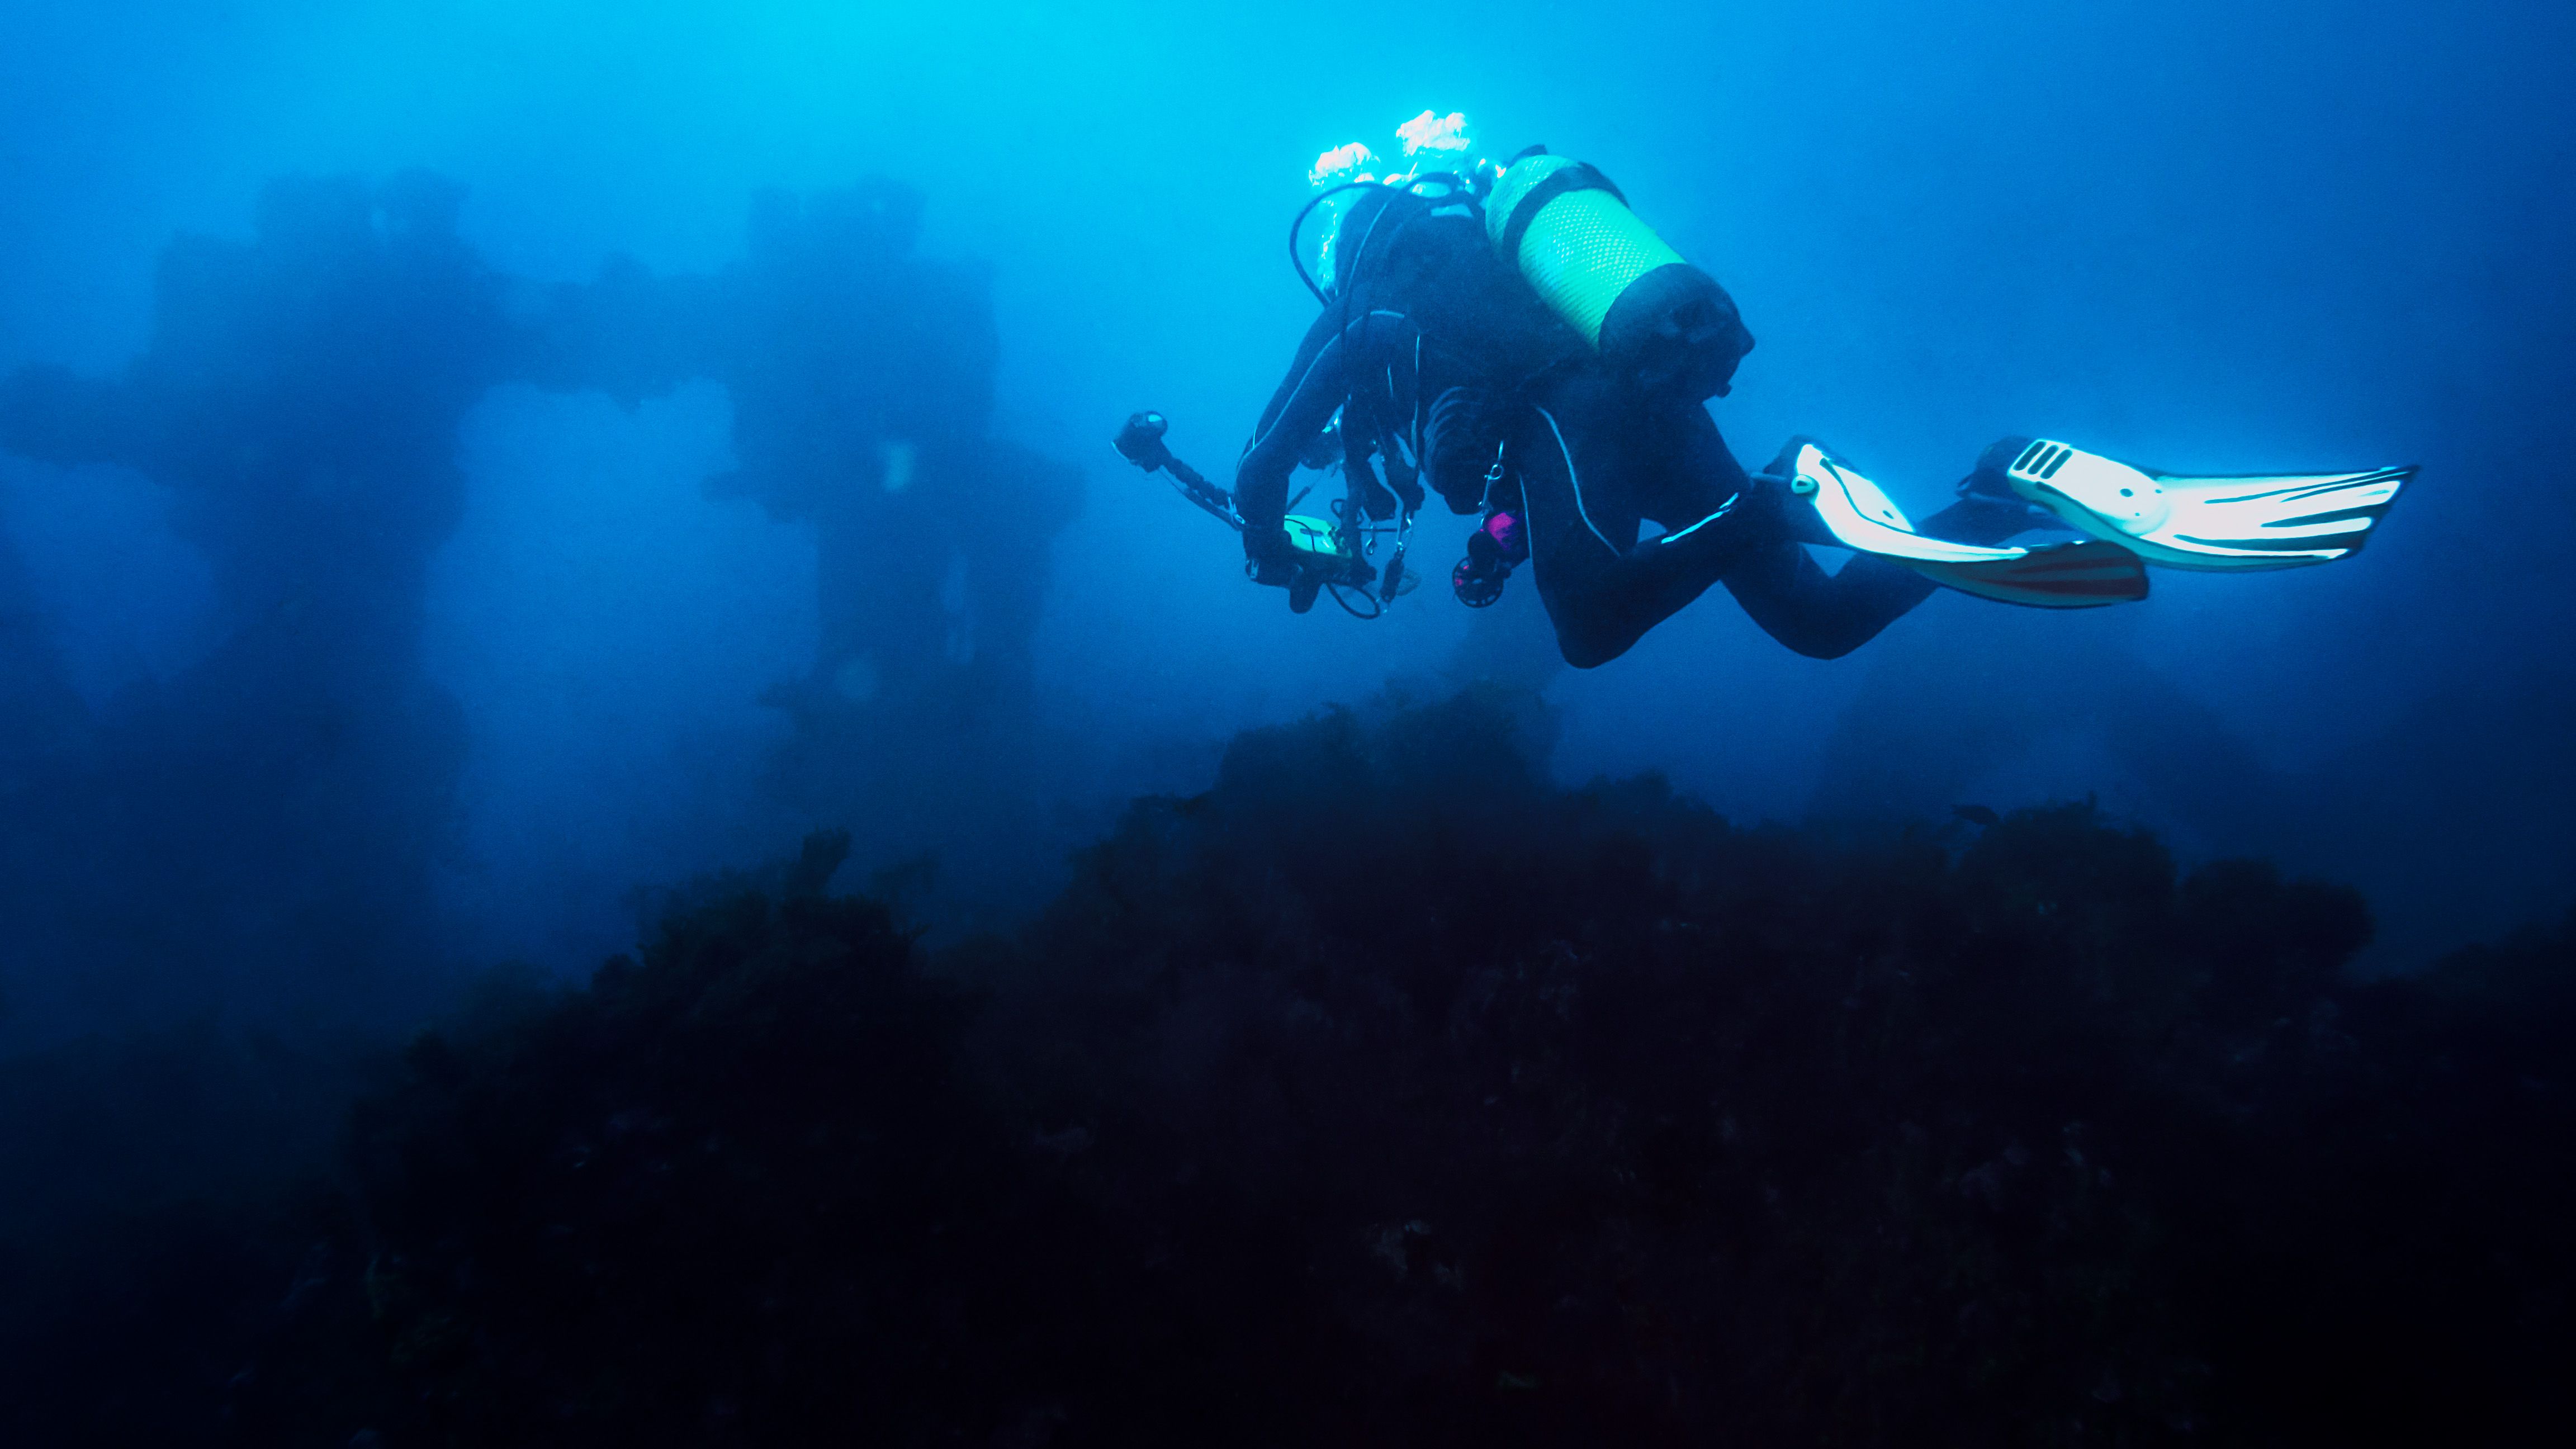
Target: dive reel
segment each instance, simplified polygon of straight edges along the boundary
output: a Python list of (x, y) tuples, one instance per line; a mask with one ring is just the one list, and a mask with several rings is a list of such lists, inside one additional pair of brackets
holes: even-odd
[[(1362, 619), (1379, 617), (1396, 596), (1409, 590), (1403, 563), (1409, 516), (1396, 527), (1397, 541), (1384, 575), (1364, 558), (1371, 526), (1363, 519), (1353, 522), (1348, 500), (1335, 505), (1336, 520), (1290, 513), (1282, 521), (1290, 552), (1290, 577), (1279, 579), (1253, 560), (1245, 562), (1247, 575), (1262, 583), (1285, 583), (1293, 612), (1306, 613), (1320, 592), (1329, 590), (1345, 610)], [(1170, 452), (1164, 440), (1169, 424), (1161, 414), (1148, 411), (1133, 414), (1111, 442), (1121, 456), (1146, 472), (1164, 472), (1185, 499), (1241, 534), (1247, 527), (1230, 494)], [(1305, 495), (1301, 493), (1289, 501), (1292, 508)]]

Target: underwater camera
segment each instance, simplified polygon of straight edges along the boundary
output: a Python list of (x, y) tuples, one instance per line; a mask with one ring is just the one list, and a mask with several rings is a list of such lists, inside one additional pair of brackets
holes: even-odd
[[(1404, 542), (1400, 535), (1381, 584), (1380, 571), (1364, 558), (1361, 537), (1367, 522), (1356, 525), (1292, 512), (1281, 521), (1293, 556), (1293, 577), (1272, 579), (1256, 565), (1246, 564), (1258, 581), (1286, 583), (1293, 611), (1304, 613), (1322, 591), (1330, 591), (1338, 604), (1358, 618), (1375, 618), (1413, 582), (1403, 571)], [(1247, 528), (1231, 494), (1172, 453), (1164, 441), (1170, 426), (1165, 415), (1149, 410), (1132, 413), (1111, 441), (1114, 449), (1127, 461), (1148, 473), (1163, 472), (1185, 499), (1240, 533)], [(1347, 504), (1336, 504), (1336, 513), (1351, 512)]]

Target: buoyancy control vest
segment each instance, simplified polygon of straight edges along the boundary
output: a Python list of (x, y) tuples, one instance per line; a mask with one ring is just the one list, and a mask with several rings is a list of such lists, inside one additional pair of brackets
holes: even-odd
[(1707, 273), (1690, 264), (1633, 214), (1615, 185), (1590, 165), (1540, 152), (1517, 159), (1495, 183), (1484, 207), (1487, 234), (1502, 261), (1515, 268), (1549, 309), (1582, 336), (1609, 369), (1652, 395), (1699, 400), (1725, 393), (1738, 363), (1754, 344), (1730, 297)]
[[(1388, 481), (1416, 508), (1423, 497), (1415, 466), (1430, 462), (1427, 436), (1415, 436), (1411, 449), (1390, 446), (1396, 433), (1428, 431), (1435, 399), (1462, 384), (1480, 398), (1508, 400), (1533, 378), (1589, 350), (1589, 343), (1546, 307), (1492, 250), (1479, 211), (1462, 197), (1425, 198), (1395, 186), (1368, 192), (1339, 223), (1346, 243), (1335, 248), (1335, 287), (1324, 307), (1344, 341), (1364, 353), (1381, 339), (1417, 336), (1419, 344), (1352, 359), (1353, 386), (1341, 418), (1340, 440), (1349, 450), (1348, 473), (1355, 481), (1370, 476), (1363, 457), (1374, 447), (1387, 462)], [(1448, 461), (1480, 476), (1493, 451), (1488, 434), (1465, 448), (1449, 447)], [(1448, 480), (1443, 495), (1456, 498), (1465, 481)], [(1400, 319), (1409, 326), (1370, 322), (1380, 317)]]

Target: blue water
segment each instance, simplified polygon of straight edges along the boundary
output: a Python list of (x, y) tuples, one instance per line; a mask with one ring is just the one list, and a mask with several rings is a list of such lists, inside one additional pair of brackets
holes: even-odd
[[(2553, 5), (2141, 4), (1484, 6), (253, 4), (17, 4), (0, 25), (0, 376), (34, 364), (111, 378), (187, 315), (156, 315), (156, 275), (178, 238), (247, 245), (271, 180), (436, 174), (464, 189), (454, 227), (508, 316), (622, 253), (658, 276), (715, 276), (744, 257), (750, 198), (891, 177), (924, 196), (921, 254), (987, 276), (999, 349), (989, 433), (1069, 466), (1074, 503), (1031, 580), (1024, 769), (939, 787), (989, 797), (858, 821), (868, 865), (936, 854), (956, 920), (1007, 917), (1135, 792), (1201, 789), (1228, 734), (1397, 686), (1427, 695), (1481, 669), (1536, 682), (1562, 717), (1561, 777), (1658, 769), (1731, 816), (1871, 826), (2084, 795), (2163, 832), (2188, 859), (2254, 853), (2362, 886), (2381, 925), (2368, 967), (2401, 971), (2569, 904), (2575, 795), (2563, 447), (2576, 297), (2565, 266), (2576, 23)], [(509, 956), (573, 972), (631, 939), (634, 889), (775, 855), (805, 827), (866, 813), (870, 785), (777, 765), (797, 726), (763, 692), (810, 669), (817, 647), (817, 527), (704, 483), (736, 465), (733, 395), (702, 377), (623, 405), (599, 389), (477, 383), (422, 414), (417, 477), (454, 466), (454, 515), (423, 524), (421, 577), (383, 587), (416, 660), (259, 650), (182, 491), (148, 469), (0, 456), (0, 666), (45, 686), (7, 692), (12, 843), (24, 944), (0, 969), (10, 1033), (34, 1036), (173, 1009), (299, 1011), (326, 977), (331, 1010)], [(1280, 244), (1314, 155), (1430, 108), (1464, 110), (1499, 155), (1536, 140), (1604, 167), (1663, 236), (1726, 283), (1761, 342), (1714, 415), (1751, 462), (1792, 432), (1817, 433), (1923, 512), (1994, 436), (2041, 431), (2174, 471), (2424, 466), (2365, 558), (2254, 578), (2161, 575), (2148, 603), (2049, 617), (1944, 594), (1845, 661), (1797, 659), (1713, 595), (1598, 672), (1556, 668), (1527, 588), (1479, 621), (1437, 587), (1464, 525), (1434, 513), (1419, 547), (1434, 581), (1378, 624), (1288, 610), (1242, 580), (1232, 539), (1102, 446), (1129, 410), (1165, 410), (1180, 452), (1221, 474), (1312, 313)], [(363, 747), (293, 733), (315, 698), (394, 725)], [(893, 713), (875, 750), (936, 752), (949, 725)], [(234, 521), (293, 539), (311, 518), (285, 493)], [(250, 758), (320, 804), (262, 814)], [(1006, 535), (1029, 525), (1001, 507), (965, 525)]]

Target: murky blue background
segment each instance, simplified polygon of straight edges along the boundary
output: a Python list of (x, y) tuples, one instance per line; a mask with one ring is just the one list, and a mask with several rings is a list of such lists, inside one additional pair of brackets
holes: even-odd
[[(2567, 437), (2576, 318), (2568, 255), (2576, 19), (2561, 6), (2273, 3), (1340, 6), (411, 3), (21, 3), (0, 14), (0, 375), (35, 363), (112, 376), (150, 342), (157, 261), (176, 235), (244, 241), (270, 179), (432, 171), (463, 186), (461, 237), (514, 286), (590, 280), (613, 252), (667, 275), (715, 272), (742, 254), (749, 197), (890, 176), (925, 193), (924, 253), (988, 267), (1001, 348), (993, 432), (1081, 469), (1081, 511), (1056, 537), (1034, 657), (1036, 785), (975, 806), (973, 831), (884, 831), (876, 855), (939, 852), (965, 914), (1036, 898), (1054, 859), (1136, 791), (1200, 789), (1227, 734), (1395, 685), (1427, 694), (1480, 671), (1539, 683), (1563, 715), (1560, 774), (1661, 770), (1731, 815), (1874, 825), (2083, 794), (2162, 830), (2186, 856), (2256, 853), (2362, 885), (2381, 919), (2380, 970), (2563, 909), (2576, 889)], [(2059, 617), (1944, 594), (1846, 661), (1794, 658), (1713, 595), (1596, 673), (1557, 668), (1527, 587), (1480, 621), (1437, 586), (1465, 526), (1434, 512), (1417, 547), (1435, 582), (1369, 626), (1245, 584), (1233, 540), (1108, 452), (1107, 434), (1133, 408), (1167, 411), (1178, 451), (1221, 476), (1312, 312), (1280, 242), (1315, 153), (1431, 108), (1466, 110), (1497, 154), (1537, 141), (1604, 167), (1663, 235), (1727, 284), (1761, 342), (1715, 415), (1737, 452), (1758, 464), (1789, 432), (1817, 433), (1922, 512), (1993, 437), (2040, 431), (2169, 471), (2425, 466), (2368, 556), (2327, 569), (2235, 578), (2160, 574), (2145, 605)], [(703, 486), (732, 464), (728, 391), (702, 379), (627, 409), (598, 392), (492, 388), (465, 411), (453, 444), (466, 506), (432, 560), (420, 617), (422, 669), (461, 709), (465, 753), (439, 840), (332, 842), (433, 876), (434, 916), (381, 953), (360, 931), (332, 969), (298, 956), (194, 963), (187, 921), (161, 922), (154, 982), (217, 977), (262, 1002), (294, 999), (302, 971), (438, 973), (513, 955), (576, 970), (631, 938), (633, 887), (776, 854), (817, 812), (758, 784), (789, 726), (761, 696), (814, 653), (816, 532)], [(0, 456), (0, 670), (54, 673), (96, 717), (220, 657), (230, 631), (205, 557), (174, 530), (169, 490), (133, 470)], [(105, 911), (127, 932), (169, 903), (105, 847), (46, 867), (94, 886), (69, 917), (54, 886), (12, 900), (23, 948), (0, 971), (13, 1033), (148, 1011), (151, 1003), (74, 989)], [(16, 782), (66, 775), (144, 819), (186, 762), (117, 762), (4, 718)], [(43, 860), (88, 806), (11, 787), (11, 860)]]

